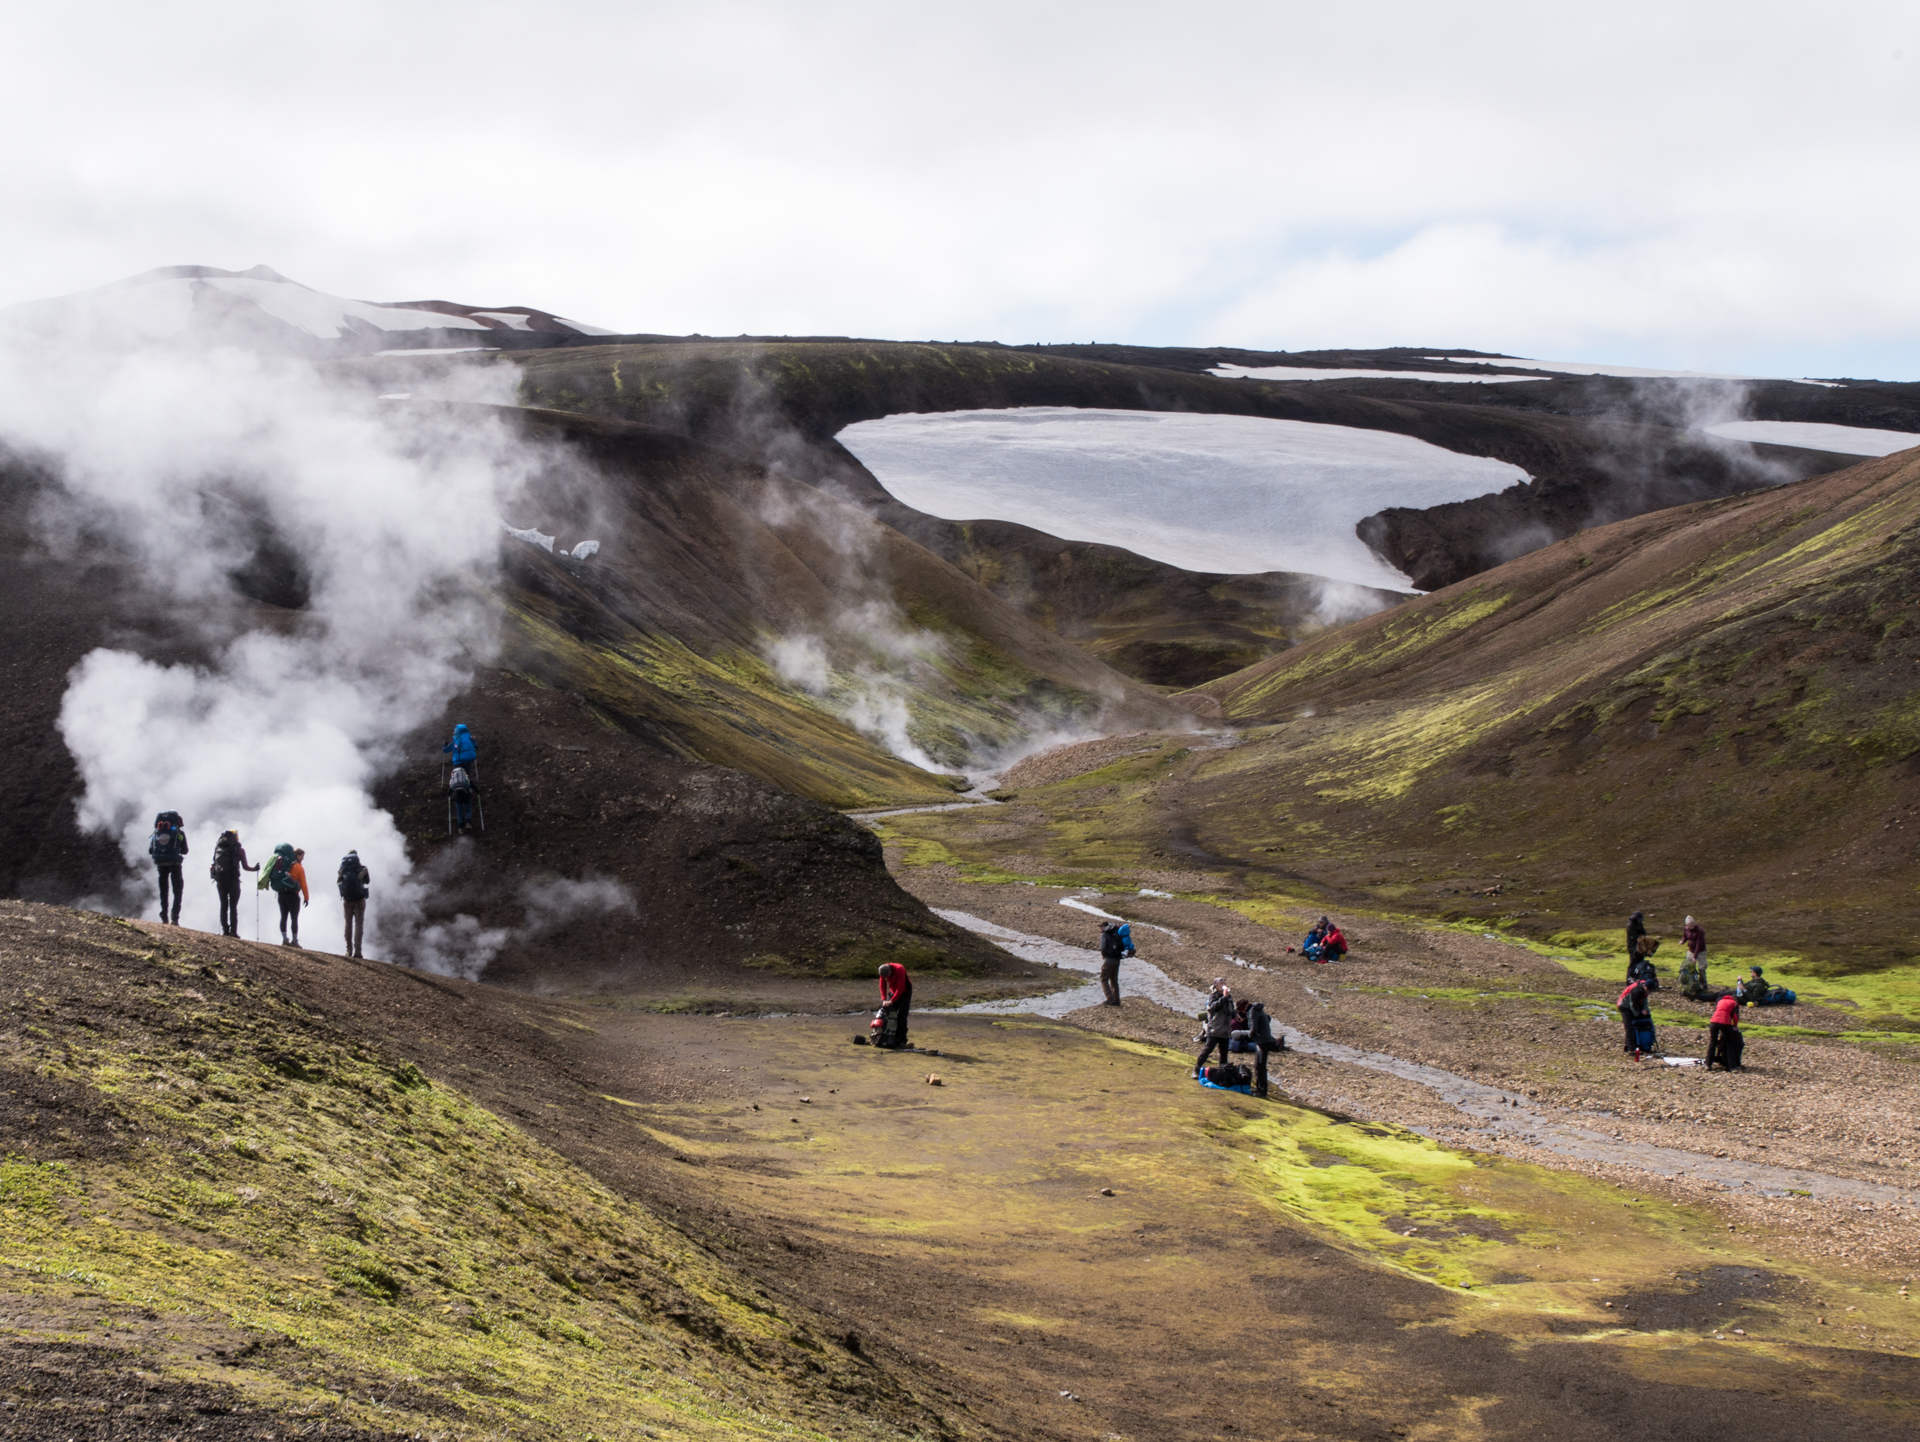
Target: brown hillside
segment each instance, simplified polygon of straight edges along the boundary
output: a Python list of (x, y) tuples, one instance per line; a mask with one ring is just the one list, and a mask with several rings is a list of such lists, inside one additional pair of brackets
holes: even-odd
[(1216, 855), (1410, 903), (1546, 930), (1645, 910), (1669, 934), (1691, 910), (1754, 945), (1810, 948), (1837, 966), (1870, 967), (1914, 954), (1915, 827), (1920, 805), (1920, 634), (1913, 609), (1920, 577), (1920, 452), (1909, 452), (1775, 490), (1652, 514), (1581, 534), (1471, 580), (1401, 606), (1202, 689), (1230, 721), (1254, 728), (1246, 742), (1202, 768), (1190, 802), (1196, 846)]

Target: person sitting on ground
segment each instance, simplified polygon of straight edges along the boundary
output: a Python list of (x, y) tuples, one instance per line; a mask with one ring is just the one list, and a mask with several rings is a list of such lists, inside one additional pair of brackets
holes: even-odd
[(1103, 994), (1103, 1005), (1121, 1006), (1119, 974), (1121, 960), (1128, 952), (1122, 933), (1124, 924), (1108, 920), (1101, 923), (1099, 947), (1101, 958), (1099, 978)]
[(1748, 978), (1736, 985), (1735, 994), (1738, 1000), (1744, 1004), (1756, 1006), (1786, 1005), (1797, 1001), (1796, 994), (1787, 988), (1774, 986), (1767, 981), (1760, 966), (1752, 965)]
[(1709, 1042), (1705, 1066), (1710, 1071), (1717, 1062), (1725, 1070), (1743, 1069), (1744, 1038), (1739, 1029), (1739, 1003), (1731, 994), (1719, 998), (1709, 1024)]
[(1216, 978), (1210, 991), (1206, 1011), (1203, 1015), (1204, 1028), (1201, 1039), (1204, 1044), (1194, 1064), (1194, 1075), (1197, 1080), (1217, 1046), (1222, 1064), (1230, 1062), (1229, 1043), (1232, 1026), (1233, 997), (1223, 978)]
[(240, 876), (242, 871), (260, 872), (260, 864), (249, 862), (236, 828), (229, 827), (217, 838), (210, 868), (210, 876), (215, 882), (220, 910), (222, 934), (229, 937), (238, 937), (238, 906), (241, 889)]
[(908, 1024), (913, 986), (904, 966), (889, 961), (878, 968), (878, 982), (882, 1005), (876, 1014), (873, 1045), (889, 1049), (908, 1049)]
[(465, 769), (471, 777), (477, 774), (477, 745), (465, 724), (455, 724), (451, 739), (443, 748), (450, 767)]
[(1254, 1049), (1250, 1033), (1249, 1014), (1251, 1003), (1245, 998), (1235, 1001), (1229, 1025), (1229, 1052), (1236, 1053), (1250, 1052)]
[(1654, 1051), (1654, 1037), (1649, 1002), (1649, 989), (1645, 981), (1633, 981), (1620, 994), (1616, 1004), (1623, 1021), (1625, 1032), (1624, 1051), (1638, 1058)]
[(1330, 919), (1323, 915), (1310, 929), (1303, 939), (1300, 949), (1303, 954), (1311, 954), (1318, 945), (1331, 925)]
[(1303, 952), (1309, 960), (1322, 964), (1338, 961), (1347, 951), (1347, 942), (1338, 927), (1323, 917), (1316, 929), (1318, 936), (1315, 941), (1303, 948)]

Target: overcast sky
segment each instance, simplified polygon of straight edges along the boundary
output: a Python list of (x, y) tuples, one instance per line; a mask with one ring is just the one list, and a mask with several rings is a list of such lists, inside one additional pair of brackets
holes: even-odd
[(1920, 8), (1910, 4), (1194, 3), (1004, 4), (445, 3), (187, 4), (6, 5), (0, 93), (0, 302), (67, 292), (165, 264), (268, 265), (320, 289), (362, 298), (531, 304), (619, 330), (1314, 347), (1413, 344), (1763, 374), (1920, 376)]

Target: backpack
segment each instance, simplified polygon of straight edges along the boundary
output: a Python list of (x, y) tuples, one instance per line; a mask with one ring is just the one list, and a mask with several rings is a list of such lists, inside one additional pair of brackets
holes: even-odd
[(363, 866), (355, 852), (350, 852), (340, 863), (336, 878), (340, 894), (344, 900), (355, 901), (365, 900), (368, 894), (366, 885), (362, 879)]
[(232, 832), (225, 832), (217, 839), (210, 867), (210, 877), (223, 880), (237, 880), (239, 873), (239, 845), (237, 837)]
[(150, 839), (149, 854), (157, 865), (165, 867), (178, 865), (185, 852), (180, 831), (170, 826), (157, 827)]
[(1250, 1085), (1253, 1079), (1249, 1068), (1239, 1064), (1224, 1064), (1205, 1067), (1205, 1079), (1215, 1087), (1228, 1088)]
[(258, 885), (259, 889), (272, 889), (276, 891), (298, 893), (299, 885), (291, 876), (291, 863), (287, 858), (276, 853), (272, 861), (264, 868)]
[(449, 779), (449, 791), (455, 795), (471, 794), (473, 789), (471, 778), (465, 768), (460, 766), (455, 766), (451, 772)]

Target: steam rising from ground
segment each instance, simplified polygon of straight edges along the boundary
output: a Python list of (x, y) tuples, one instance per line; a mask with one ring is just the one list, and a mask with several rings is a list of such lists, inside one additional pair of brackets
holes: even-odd
[[(421, 915), (425, 891), (394, 820), (373, 803), (370, 786), (392, 767), (437, 773), (437, 757), (399, 755), (398, 738), (433, 721), (495, 646), (487, 592), (497, 561), (501, 516), (541, 458), (485, 412), (391, 404), (326, 383), (311, 367), (231, 349), (64, 352), (0, 346), (0, 440), (46, 458), (65, 486), (43, 508), (44, 531), (56, 551), (120, 554), (151, 598), (158, 643), (180, 660), (158, 661), (129, 646), (95, 649), (74, 670), (59, 725), (84, 780), (80, 825), (116, 838), (129, 871), (95, 883), (111, 901), (152, 916), (156, 903), (146, 840), (156, 811), (178, 809), (188, 822), (185, 925), (216, 929), (216, 898), (205, 867), (218, 831), (234, 825), (256, 861), (282, 840), (303, 847), (316, 905), (303, 916), (303, 939), (336, 949), (339, 930), (333, 875), (340, 856), (354, 848), (373, 875), (366, 938), (376, 951), (462, 972), (490, 944), (470, 919), (429, 928)], [(265, 587), (287, 610), (246, 603), (235, 586)], [(243, 934), (252, 934), (254, 902), (243, 893)]]

